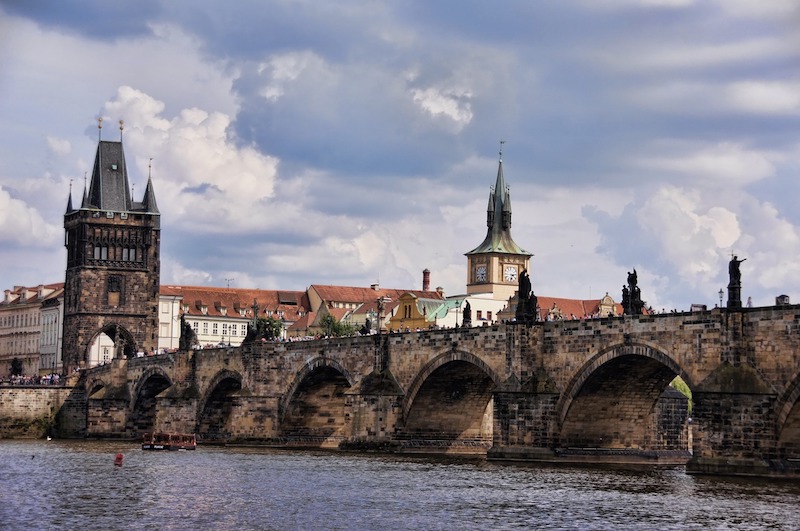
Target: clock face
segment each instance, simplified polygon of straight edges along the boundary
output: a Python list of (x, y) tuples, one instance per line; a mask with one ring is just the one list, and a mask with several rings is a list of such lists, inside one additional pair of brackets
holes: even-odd
[(514, 266), (506, 266), (504, 269), (504, 279), (508, 282), (516, 281), (517, 277), (517, 268)]
[(487, 270), (485, 266), (478, 266), (475, 271), (475, 275), (476, 281), (481, 282), (485, 282), (487, 278)]

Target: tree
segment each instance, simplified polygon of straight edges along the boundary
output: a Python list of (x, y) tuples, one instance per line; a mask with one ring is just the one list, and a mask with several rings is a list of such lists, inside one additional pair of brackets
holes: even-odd
[(674, 388), (683, 394), (688, 398), (688, 409), (690, 415), (692, 411), (693, 402), (692, 399), (692, 393), (690, 388), (680, 376), (676, 376), (670, 384)]
[(255, 329), (252, 325), (248, 326), (248, 333), (243, 343), (248, 343), (252, 341), (264, 339), (267, 340), (273, 340), (280, 337), (283, 329), (283, 324), (280, 320), (270, 317), (265, 318), (259, 317), (256, 322)]
[(340, 337), (353, 335), (355, 331), (354, 327), (350, 324), (337, 321), (332, 315), (328, 314), (323, 317), (320, 323), (324, 334), (329, 337)]
[(12, 359), (10, 371), (12, 376), (18, 376), (22, 375), (23, 371), (23, 366), (22, 361), (16, 357)]

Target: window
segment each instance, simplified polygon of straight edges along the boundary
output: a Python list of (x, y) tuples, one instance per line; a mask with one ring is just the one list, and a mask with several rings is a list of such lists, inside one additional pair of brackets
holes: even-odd
[(487, 320), (490, 321), (492, 320), (492, 313), (491, 311), (487, 311)]
[(218, 323), (214, 322), (213, 324), (212, 322), (212, 335), (218, 335)]
[(222, 326), (222, 335), (228, 335), (228, 325), (227, 323), (223, 323)]
[(205, 322), (203, 324), (203, 334), (206, 335), (208, 334), (208, 324), (209, 323)]
[(196, 335), (198, 333), (199, 329), (199, 325), (197, 321), (193, 321), (192, 324), (192, 328)]
[(477, 320), (481, 320), (482, 318), (482, 312), (481, 310), (477, 310), (476, 313), (476, 318)]

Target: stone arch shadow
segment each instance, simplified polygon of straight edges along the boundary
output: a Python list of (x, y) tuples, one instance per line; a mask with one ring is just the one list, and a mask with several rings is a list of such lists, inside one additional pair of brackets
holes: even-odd
[(350, 372), (346, 369), (337, 361), (333, 359), (324, 357), (316, 357), (305, 363), (296, 374), (294, 378), (279, 402), (279, 408), (278, 415), (279, 425), (283, 425), (286, 413), (289, 405), (297, 393), (299, 388), (307, 377), (316, 370), (320, 368), (330, 368), (340, 373), (345, 379), (351, 388), (355, 383), (355, 380)]
[(563, 424), (574, 400), (582, 390), (584, 385), (599, 368), (609, 362), (623, 356), (638, 356), (648, 358), (659, 362), (684, 380), (690, 389), (694, 389), (694, 384), (689, 376), (678, 363), (662, 351), (651, 345), (641, 342), (612, 345), (600, 351), (583, 365), (569, 381), (556, 407), (556, 417), (559, 429)]
[(800, 458), (800, 370), (794, 374), (785, 390), (778, 398), (775, 408), (775, 435), (779, 453), (786, 454), (779, 457)]
[(156, 406), (156, 398), (159, 394), (173, 385), (173, 380), (162, 367), (154, 366), (145, 370), (135, 383), (131, 398), (128, 415), (128, 429), (134, 433), (151, 431), (155, 420)]
[(457, 350), (447, 352), (439, 355), (430, 361), (422, 367), (410, 384), (403, 401), (402, 414), (403, 421), (407, 419), (414, 402), (420, 390), (429, 377), (439, 368), (448, 363), (456, 361), (461, 361), (469, 363), (477, 367), (485, 373), (492, 381), (495, 387), (499, 387), (501, 383), (499, 376), (482, 360), (478, 357), (466, 351), (461, 351)]
[(199, 419), (204, 411), (210, 397), (220, 383), (228, 378), (238, 382), (241, 389), (243, 378), (238, 372), (227, 369), (223, 369), (215, 374), (202, 394), (202, 398), (198, 401), (197, 410), (197, 418)]

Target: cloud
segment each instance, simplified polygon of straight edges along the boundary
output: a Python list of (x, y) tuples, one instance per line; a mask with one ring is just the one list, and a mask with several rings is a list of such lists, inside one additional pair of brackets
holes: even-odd
[(0, 186), (0, 242), (32, 248), (46, 248), (60, 244), (61, 228), (47, 224), (36, 209), (22, 201), (11, 196), (7, 190)]
[[(757, 302), (771, 303), (776, 290), (793, 295), (800, 289), (792, 259), (800, 217), (794, 204), (799, 164), (797, 61), (800, 55), (796, 2), (641, 0), (537, 4), (516, 1), (464, 7), (451, 2), (351, 3), (268, 2), (258, 6), (198, 1), (191, 6), (155, 0), (134, 9), (68, 1), (51, 10), (31, 3), (0, 7), (0, 190), (5, 194), (0, 239), (8, 244), (0, 278), (63, 278), (61, 217), (69, 184), (91, 169), (97, 135), (93, 117), (106, 116), (103, 138), (118, 138), (117, 119), (125, 119), (125, 149), (138, 200), (151, 171), (162, 219), (162, 281), (222, 285), (232, 277), (238, 286), (301, 290), (311, 283), (418, 287), (423, 267), (451, 294), (465, 291), (465, 256), (484, 238), (487, 193), (496, 173), (498, 140), (505, 139), (504, 165), (514, 201), (514, 239), (534, 254), (532, 278), (539, 294), (578, 297), (618, 293), (627, 271), (637, 266), (646, 301), (670, 308), (715, 301), (732, 249), (747, 257), (743, 280)], [(41, 234), (57, 248), (51, 254), (19, 242)]]
[(71, 153), (72, 149), (71, 143), (67, 139), (59, 138), (51, 136), (46, 137), (48, 148), (55, 154), (61, 156), (67, 155)]
[(223, 113), (206, 111), (196, 108), (183, 109), (176, 116), (164, 117), (165, 104), (137, 89), (124, 86), (119, 89), (116, 97), (104, 106), (104, 115), (111, 117), (125, 117), (124, 135), (127, 157), (133, 157), (138, 170), (140, 189), (143, 193), (146, 176), (152, 160), (154, 186), (163, 216), (173, 219), (182, 230), (218, 233), (245, 230), (270, 221), (268, 201), (273, 196), (278, 162), (275, 158), (263, 154), (249, 146), (237, 146), (229, 136), (230, 118)]
[(800, 81), (788, 83), (783, 82), (747, 81), (740, 81), (726, 87), (725, 96), (733, 108), (756, 114), (800, 114)]
[(470, 103), (471, 94), (469, 90), (461, 89), (438, 89), (433, 87), (425, 89), (411, 89), (412, 100), (417, 103), (423, 109), (435, 117), (443, 116), (450, 119), (454, 124), (456, 132), (469, 124), (473, 116)]
[(650, 147), (653, 151), (658, 151), (660, 155), (631, 159), (631, 165), (650, 173), (678, 176), (692, 181), (696, 186), (715, 187), (739, 187), (768, 178), (775, 174), (774, 153), (750, 149), (734, 143), (722, 143), (711, 145), (699, 145), (687, 142), (673, 141), (662, 141)]

